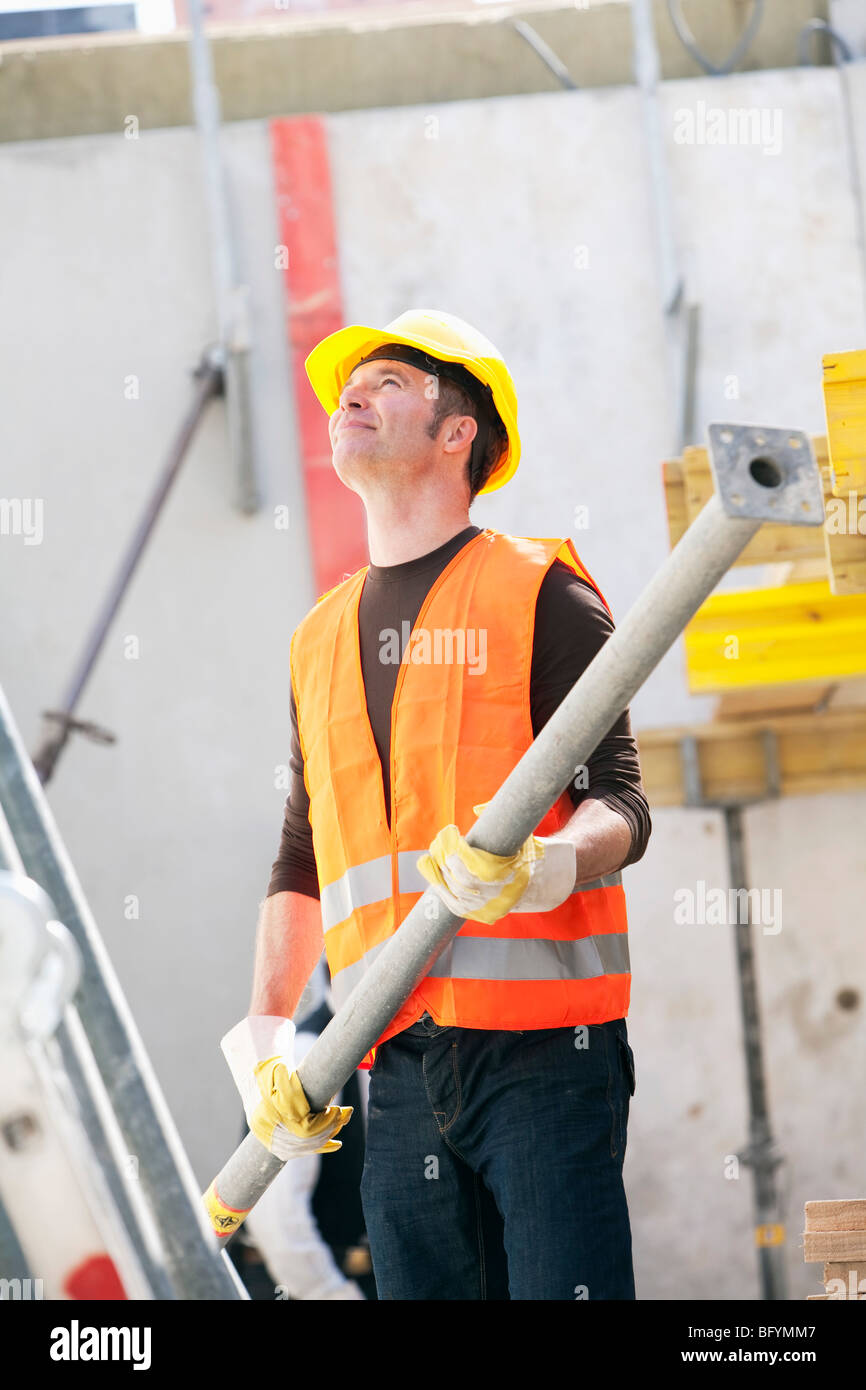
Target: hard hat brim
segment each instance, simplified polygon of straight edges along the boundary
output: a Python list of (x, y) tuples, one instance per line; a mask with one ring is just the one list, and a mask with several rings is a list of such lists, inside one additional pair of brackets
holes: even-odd
[(440, 342), (421, 334), (403, 334), (390, 330), (355, 324), (345, 327), (325, 337), (305, 359), (305, 368), (312, 387), (319, 401), (329, 416), (338, 408), (344, 384), (353, 367), (365, 356), (376, 348), (392, 342), (418, 348), (439, 359), (462, 364), (490, 388), (498, 412), (505, 426), (509, 441), (507, 451), (479, 493), (495, 491), (509, 480), (517, 469), (520, 453), (516, 425), (500, 392), (483, 359), (469, 353), (446, 350)]

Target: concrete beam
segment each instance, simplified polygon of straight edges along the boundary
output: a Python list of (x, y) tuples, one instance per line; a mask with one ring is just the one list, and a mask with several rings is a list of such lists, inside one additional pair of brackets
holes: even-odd
[[(527, 0), (463, 12), (376, 10), (349, 19), (344, 15), (296, 17), (211, 29), (211, 43), (224, 120), (235, 121), (281, 115), (418, 104), (558, 90), (558, 81), (508, 20), (524, 18), (555, 51), (580, 88), (626, 84), (632, 81), (631, 26), (627, 0)], [(145, 129), (192, 124), (186, 30), (166, 35), (111, 34), (9, 42), (0, 46), (0, 141), (16, 141), (125, 130), (131, 116)], [(808, 19), (827, 16), (828, 0), (766, 0), (764, 19), (741, 69), (776, 68), (796, 65), (797, 38)], [(710, 58), (720, 62), (731, 49), (748, 13), (744, 0), (691, 0), (686, 12), (696, 40)], [(682, 46), (671, 25), (664, 0), (654, 0), (662, 74), (667, 78), (693, 77), (702, 71)], [(831, 60), (825, 39), (813, 41), (814, 62)]]

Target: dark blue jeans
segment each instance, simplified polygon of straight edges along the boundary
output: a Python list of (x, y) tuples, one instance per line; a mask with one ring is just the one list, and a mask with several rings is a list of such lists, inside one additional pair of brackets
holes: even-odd
[(634, 1062), (624, 1018), (602, 1024), (519, 1032), (440, 1027), (426, 1013), (421, 1021), (380, 1045), (370, 1076), (367, 1141), (361, 1193), (379, 1298), (400, 1300), (479, 1299), (631, 1300), (635, 1298), (628, 1210), (622, 1177), (630, 1096), (634, 1093)]

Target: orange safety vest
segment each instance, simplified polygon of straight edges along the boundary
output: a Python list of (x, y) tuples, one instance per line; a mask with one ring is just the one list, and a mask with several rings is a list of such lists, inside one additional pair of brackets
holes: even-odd
[[(291, 646), (291, 671), (319, 882), (325, 946), (338, 1008), (429, 885), (415, 865), (441, 828), (453, 822), (464, 835), (477, 818), (473, 806), (490, 799), (532, 742), (530, 678), (536, 600), (544, 576), (557, 557), (599, 591), (570, 540), (515, 537), (486, 527), (453, 557), (425, 597), (408, 643), (389, 658), (401, 662), (392, 703), (390, 753), (391, 793), (390, 830), (386, 816), (381, 765), (367, 713), (360, 652), (358, 609), (367, 566), (322, 596), (294, 631)], [(510, 913), (492, 925), (467, 919), (378, 1040), (377, 1045), (416, 1021), (426, 1009), (439, 1025), (521, 1030), (600, 1023), (627, 1015), (630, 987), (626, 907), (620, 872), (577, 886), (561, 906), (543, 913)], [(565, 791), (534, 830), (539, 836), (555, 833), (570, 819), (575, 807)], [(360, 1065), (371, 1066), (375, 1048)]]

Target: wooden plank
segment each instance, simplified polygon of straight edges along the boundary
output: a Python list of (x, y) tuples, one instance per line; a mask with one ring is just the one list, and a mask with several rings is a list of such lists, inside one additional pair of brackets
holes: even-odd
[(673, 550), (689, 525), (689, 520), (686, 508), (682, 463), (679, 459), (663, 461), (662, 474), (670, 545)]
[(714, 719), (726, 720), (744, 719), (782, 714), (815, 712), (825, 707), (835, 686), (824, 682), (813, 683), (800, 682), (790, 685), (757, 687), (726, 692), (719, 698), (713, 715)]
[[(839, 496), (834, 496), (834, 476), (830, 464), (827, 437), (813, 436), (812, 445), (821, 472), (826, 514), (824, 528), (781, 526), (769, 523), (763, 525), (733, 564), (739, 566), (795, 560), (821, 562), (823, 575), (829, 575), (832, 593), (841, 595), (866, 591), (866, 487), (855, 491), (853, 502), (851, 483)], [(705, 448), (691, 447), (684, 450), (682, 459), (665, 460), (662, 467), (670, 544), (674, 546), (694, 519), (713, 491), (708, 452)]]
[[(691, 446), (684, 449), (682, 459), (668, 460), (662, 464), (670, 541), (673, 547), (712, 494), (713, 486), (707, 448)], [(822, 527), (799, 527), (764, 523), (733, 564), (742, 566), (776, 562), (788, 559), (822, 558), (825, 554)], [(830, 495), (832, 486), (825, 437), (812, 437), (812, 444), (822, 475), (826, 495)]]
[(810, 1232), (837, 1232), (866, 1231), (866, 1199), (811, 1200), (805, 1203), (805, 1231)]
[(866, 350), (826, 354), (823, 358), (823, 391), (829, 448), (835, 496), (844, 496), (849, 489), (866, 490)]
[(823, 1261), (838, 1262), (848, 1259), (862, 1260), (866, 1258), (866, 1232), (859, 1230), (851, 1231), (831, 1230), (833, 1231), (803, 1232), (805, 1262)]
[(840, 595), (866, 591), (866, 493), (853, 493), (846, 499), (825, 498), (825, 522), (821, 529), (832, 592)]
[(702, 447), (688, 446), (683, 450), (682, 463), (686, 513), (690, 526), (713, 493), (714, 490), (708, 450)]
[(823, 1277), (825, 1291), (833, 1297), (843, 1297), (849, 1299), (866, 1299), (866, 1261), (859, 1262), (852, 1260), (845, 1262), (832, 1262), (824, 1264)]
[(798, 560), (789, 560), (773, 564), (767, 567), (764, 577), (765, 584), (769, 586), (808, 582), (818, 582), (827, 580), (827, 565), (826, 554)]
[(792, 714), (754, 720), (714, 721), (700, 725), (641, 730), (636, 732), (644, 788), (651, 806), (686, 805), (681, 746), (683, 737), (695, 738), (704, 796), (713, 801), (751, 800), (766, 794), (764, 731), (774, 734), (782, 796), (855, 789), (866, 786), (866, 708), (828, 709), (819, 714)]
[(829, 706), (834, 712), (843, 709), (862, 708), (866, 707), (866, 677), (859, 680), (853, 680), (840, 683), (834, 687)]

